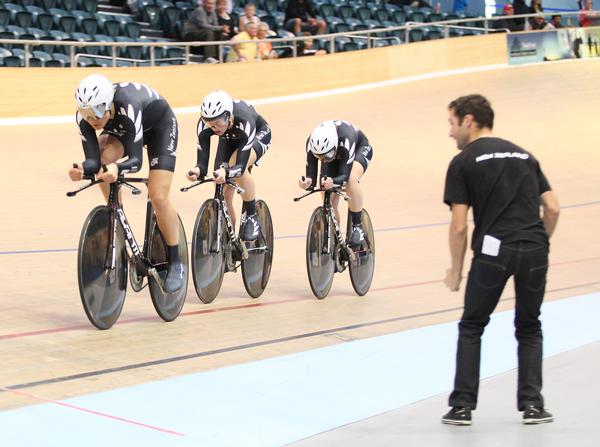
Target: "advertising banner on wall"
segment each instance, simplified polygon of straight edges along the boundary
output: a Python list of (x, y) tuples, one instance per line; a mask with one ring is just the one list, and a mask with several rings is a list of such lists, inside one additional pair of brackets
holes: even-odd
[(507, 36), (509, 64), (521, 64), (575, 58), (600, 57), (600, 26), (591, 28), (573, 28), (543, 31), (509, 34)]

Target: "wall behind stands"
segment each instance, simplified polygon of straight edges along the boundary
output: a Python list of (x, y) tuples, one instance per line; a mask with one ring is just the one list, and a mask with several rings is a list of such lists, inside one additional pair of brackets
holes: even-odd
[(349, 53), (342, 53), (320, 57), (309, 57), (243, 64), (226, 64), (131, 68), (0, 68), (0, 117), (18, 117), (66, 115), (75, 113), (73, 91), (81, 78), (91, 73), (102, 72), (114, 82), (121, 81), (143, 82), (152, 87), (167, 99), (173, 107), (198, 106), (203, 96), (209, 91), (219, 88), (229, 91), (233, 96), (248, 99), (287, 95), (355, 85), (438, 71), (507, 62), (506, 36), (502, 33), (483, 36), (473, 36), (416, 43)]

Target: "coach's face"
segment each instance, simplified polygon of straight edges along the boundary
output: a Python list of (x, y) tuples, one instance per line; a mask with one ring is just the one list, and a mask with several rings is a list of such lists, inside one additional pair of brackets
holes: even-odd
[(460, 151), (470, 142), (470, 128), (473, 120), (471, 115), (467, 115), (462, 119), (462, 123), (458, 116), (456, 116), (452, 108), (449, 112), (449, 118), (448, 120), (450, 125), (449, 136), (456, 140), (457, 146)]

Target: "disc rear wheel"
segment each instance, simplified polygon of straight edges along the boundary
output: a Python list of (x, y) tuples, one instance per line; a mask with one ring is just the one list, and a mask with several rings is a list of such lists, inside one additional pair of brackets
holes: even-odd
[[(187, 290), (189, 271), (187, 241), (184, 228), (178, 215), (179, 229), (179, 243), (178, 245), (180, 258), (185, 267), (185, 275), (182, 287), (174, 292), (170, 293), (163, 291), (155, 279), (151, 275), (148, 279), (150, 293), (155, 310), (162, 319), (166, 321), (172, 321), (176, 319), (180, 313), (185, 302)], [(167, 246), (162, 235), (155, 218), (150, 233), (150, 240), (148, 250), (148, 257), (151, 263), (156, 269), (163, 284), (166, 278), (168, 265)]]
[(259, 297), (263, 292), (269, 280), (272, 262), (274, 241), (271, 215), (267, 204), (261, 200), (256, 200), (256, 211), (260, 226), (260, 232), (256, 241), (250, 242), (245, 242), (248, 253), (248, 258), (242, 261), (242, 275), (245, 288), (248, 294), (253, 298)]
[[(361, 247), (353, 250), (355, 259), (349, 261), (349, 270), (352, 285), (356, 293), (360, 296), (365, 295), (370, 288), (373, 277), (375, 261), (375, 243), (374, 234), (370, 217), (367, 211), (363, 209), (361, 217), (361, 221), (365, 237), (365, 241)], [(349, 237), (352, 228), (351, 219), (349, 213), (347, 225), (347, 237)]]

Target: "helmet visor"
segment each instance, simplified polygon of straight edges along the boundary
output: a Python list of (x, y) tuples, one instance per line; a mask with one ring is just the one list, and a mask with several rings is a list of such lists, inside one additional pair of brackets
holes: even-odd
[(325, 153), (321, 154), (316, 154), (315, 157), (322, 162), (328, 163), (334, 160), (336, 153), (336, 149), (334, 148), (329, 151)]
[(102, 104), (95, 106), (91, 106), (85, 109), (81, 108), (79, 110), (80, 114), (82, 115), (84, 119), (99, 119), (103, 118), (107, 110), (106, 104)]

